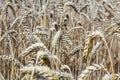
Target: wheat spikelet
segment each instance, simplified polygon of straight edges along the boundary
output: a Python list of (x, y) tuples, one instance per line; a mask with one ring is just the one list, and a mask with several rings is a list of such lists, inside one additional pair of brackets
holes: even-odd
[(37, 58), (40, 58), (41, 60), (39, 63), (42, 65), (46, 65), (51, 68), (52, 68), (52, 64), (53, 66), (54, 64), (57, 69), (58, 71), (59, 67), (59, 66), (63, 65), (62, 64), (60, 60), (57, 56), (49, 54), (47, 51), (38, 51), (37, 56)]
[(79, 14), (79, 12), (76, 6), (73, 2), (68, 1), (64, 4), (64, 8), (65, 7), (69, 6), (73, 8), (75, 12)]
[(70, 51), (70, 55), (73, 55), (80, 51), (80, 50), (82, 47), (82, 45), (79, 45), (77, 46)]
[(21, 65), (19, 66), (24, 67), (24, 65), (16, 59), (13, 57), (9, 55), (10, 56), (6, 55), (0, 55), (0, 58), (4, 60), (7, 60), (12, 61), (16, 64)]
[(36, 67), (33, 66), (29, 67), (25, 66), (25, 67), (20, 69), (21, 72), (24, 73), (32, 73), (33, 69), (35, 72), (36, 73), (38, 73), (43, 76), (49, 80), (58, 80), (58, 77), (55, 71), (53, 71), (49, 68), (46, 66), (34, 66)]
[[(26, 74), (19, 80), (31, 80), (31, 75), (30, 74)], [(34, 75), (32, 80), (37, 80), (36, 75), (34, 78)]]
[(91, 6), (89, 4), (85, 4), (80, 10), (82, 13), (82, 9), (83, 10), (89, 6)]
[(109, 6), (111, 5), (104, 5), (105, 10), (113, 17), (114, 17), (114, 13), (112, 9), (111, 10)]
[[(37, 60), (38, 58), (42, 59), (41, 65), (42, 64), (46, 65), (51, 68), (51, 63), (52, 63), (51, 59), (50, 55), (51, 56), (47, 51), (38, 51), (37, 54)], [(37, 65), (37, 62), (36, 63)]]
[(120, 39), (120, 34), (118, 33), (114, 33), (115, 36), (119, 39)]
[(41, 42), (40, 42), (33, 44), (24, 50), (19, 56), (20, 57), (24, 57), (30, 53), (31, 52), (35, 50), (40, 50), (40, 49), (44, 51), (45, 50), (47, 50), (46, 46)]
[(43, 76), (42, 75), (38, 73), (34, 73), (33, 77), (36, 78), (38, 79), (36, 80), (49, 80)]
[(58, 80), (60, 78), (64, 78), (65, 79), (66, 78), (71, 80), (72, 79), (73, 80), (73, 78), (72, 74), (71, 74), (64, 72), (60, 72), (54, 71), (49, 68), (46, 66), (26, 66), (20, 69), (21, 73), (27, 73), (31, 74), (34, 69), (35, 73), (38, 73), (43, 76), (49, 80)]
[(93, 64), (92, 66), (88, 66), (84, 71), (81, 71), (83, 72), (79, 75), (77, 80), (87, 80), (87, 76), (90, 74), (96, 72), (94, 71), (103, 70), (104, 69), (105, 71), (105, 69), (103, 65), (102, 64), (98, 65), (99, 64)]
[(62, 41), (66, 43), (71, 46), (73, 45), (71, 44), (73, 44), (69, 34), (63, 34), (61, 37)]
[(57, 31), (53, 39), (52, 44), (52, 48), (54, 48), (56, 46), (57, 42), (59, 39), (62, 33), (61, 29)]
[(73, 30), (78, 29), (82, 29), (85, 33), (86, 31), (83, 26), (79, 26), (71, 28), (68, 32), (69, 33)]
[(68, 70), (70, 74), (72, 73), (70, 67), (67, 65), (62, 65), (60, 68), (60, 70)]
[[(102, 77), (102, 80), (112, 80), (112, 75), (106, 74)], [(113, 80), (119, 80), (120, 78), (120, 74), (115, 74), (115, 79)]]
[(113, 33), (118, 33), (120, 31), (120, 27), (115, 23), (114, 23), (109, 26), (111, 27), (106, 28), (105, 31), (108, 31), (108, 35), (107, 36), (115, 34)]
[(83, 55), (83, 61), (87, 61), (86, 60), (88, 57), (90, 50), (92, 46), (91, 47), (92, 44), (90, 43), (92, 43), (94, 38), (97, 37), (101, 37), (103, 40), (104, 36), (103, 33), (100, 31), (95, 31), (93, 32), (88, 35), (87, 36), (86, 40), (85, 41), (85, 45)]
[(92, 59), (92, 55), (95, 54), (96, 51), (99, 47), (101, 43), (102, 42), (97, 42), (95, 46), (94, 45), (91, 51), (91, 56), (90, 56)]
[(47, 31), (43, 30), (43, 27), (37, 26), (34, 32), (33, 33), (33, 34), (38, 35), (48, 35)]
[(56, 72), (56, 73), (60, 80), (60, 78), (71, 80), (74, 80), (74, 78), (72, 74), (65, 72)]

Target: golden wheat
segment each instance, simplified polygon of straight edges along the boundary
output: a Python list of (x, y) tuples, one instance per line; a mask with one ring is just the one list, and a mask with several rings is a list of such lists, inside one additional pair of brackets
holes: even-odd
[(92, 50), (90, 50), (92, 46), (93, 39), (96, 37), (101, 37), (103, 39), (104, 38), (104, 34), (100, 31), (95, 31), (93, 32), (88, 35), (87, 36), (85, 43), (85, 46), (83, 54), (83, 61), (86, 60), (89, 54), (89, 52)]
[(119, 20), (120, 12), (120, 4), (119, 0), (68, 0), (70, 1), (64, 0), (0, 0), (0, 79), (3, 80), (119, 80), (120, 78), (119, 74), (120, 68), (120, 52), (119, 48), (120, 48), (119, 42), (120, 34), (120, 24)]

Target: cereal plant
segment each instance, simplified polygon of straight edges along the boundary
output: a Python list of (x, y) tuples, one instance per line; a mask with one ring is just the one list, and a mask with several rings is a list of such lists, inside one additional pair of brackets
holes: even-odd
[(0, 80), (120, 80), (120, 0), (0, 0)]

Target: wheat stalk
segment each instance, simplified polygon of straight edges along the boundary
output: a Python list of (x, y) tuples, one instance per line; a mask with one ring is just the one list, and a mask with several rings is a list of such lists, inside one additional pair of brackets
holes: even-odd
[(18, 32), (12, 29), (13, 30), (9, 30), (0, 38), (0, 42), (2, 42), (2, 41), (8, 34), (13, 33), (17, 33), (18, 35)]

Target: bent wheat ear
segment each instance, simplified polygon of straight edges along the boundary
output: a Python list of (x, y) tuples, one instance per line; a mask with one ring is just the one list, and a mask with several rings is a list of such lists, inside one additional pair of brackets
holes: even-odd
[(16, 64), (21, 65), (19, 66), (24, 67), (24, 65), (19, 61), (13, 57), (12, 56), (4, 55), (0, 55), (0, 58), (3, 60), (7, 60), (12, 61)]
[(64, 7), (67, 7), (68, 6), (73, 8), (75, 12), (79, 14), (79, 12), (76, 6), (73, 2), (68, 1), (68, 3), (67, 1), (64, 5)]
[(90, 43), (92, 43), (94, 38), (97, 37), (101, 37), (104, 41), (104, 34), (100, 31), (95, 31), (93, 32), (88, 35), (87, 35), (86, 39), (85, 44), (83, 55), (83, 61), (86, 61), (88, 57), (90, 50), (92, 46), (92, 44)]
[(95, 72), (96, 71), (101, 70), (105, 70), (105, 68), (102, 64), (98, 65), (99, 64), (93, 64), (92, 66), (88, 66), (84, 71), (81, 71), (83, 72), (79, 75), (77, 80), (87, 80), (87, 76), (90, 74)]
[(90, 50), (92, 44), (90, 43), (92, 43), (94, 38), (97, 37), (101, 37), (103, 41), (104, 39), (104, 34), (100, 31), (95, 31), (93, 32), (88, 35), (87, 36), (87, 37), (85, 41), (85, 46), (83, 54), (83, 58), (84, 60), (83, 61), (87, 59), (89, 54)]
[(30, 53), (31, 52), (35, 50), (47, 50), (46, 46), (41, 42), (40, 42), (33, 44), (24, 50), (19, 56), (20, 57), (24, 57)]

